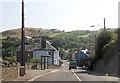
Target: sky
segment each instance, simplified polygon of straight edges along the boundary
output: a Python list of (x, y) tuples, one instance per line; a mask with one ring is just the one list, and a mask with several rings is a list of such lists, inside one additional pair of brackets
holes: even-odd
[[(106, 28), (117, 28), (118, 26), (118, 4), (119, 0), (24, 0), (25, 2), (25, 27), (30, 27), (48, 29), (56, 29), (68, 31), (75, 30), (98, 30), (101, 28), (103, 28), (103, 23), (104, 23), (103, 19), (106, 18)], [(0, 32), (3, 31), (11, 29), (20, 28), (21, 26), (21, 0), (0, 0)], [(91, 25), (95, 25), (95, 27), (90, 27)]]

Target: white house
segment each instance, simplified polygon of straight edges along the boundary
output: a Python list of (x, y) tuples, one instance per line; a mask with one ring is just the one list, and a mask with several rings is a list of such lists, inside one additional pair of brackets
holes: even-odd
[(60, 59), (59, 54), (59, 50), (58, 50), (52, 46), (50, 42), (48, 41), (46, 41), (46, 48), (44, 49), (41, 48), (41, 45), (36, 46), (33, 50), (33, 57), (40, 57), (41, 59), (41, 56), (49, 56), (47, 60), (48, 60), (48, 64), (51, 65), (59, 65), (59, 61)]

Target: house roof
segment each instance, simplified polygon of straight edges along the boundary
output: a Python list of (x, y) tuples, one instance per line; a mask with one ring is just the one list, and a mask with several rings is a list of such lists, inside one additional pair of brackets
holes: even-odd
[(57, 49), (53, 47), (49, 41), (46, 41), (46, 48), (42, 49), (44, 48), (41, 48), (41, 44), (37, 45), (34, 49), (33, 47), (33, 50), (43, 50), (48, 51), (49, 50), (53, 51), (57, 51)]
[[(37, 45), (25, 45), (25, 51), (33, 51), (33, 48)], [(20, 51), (21, 50), (21, 46), (20, 45), (17, 49), (17, 51)]]
[(46, 41), (46, 48), (49, 49), (56, 51), (57, 51), (57, 49), (51, 45), (52, 44), (48, 41)]
[[(47, 50), (52, 51), (57, 51), (57, 49), (51, 45), (52, 44), (48, 41), (46, 41), (46, 48), (41, 48), (41, 44), (28, 45), (25, 45), (25, 51), (29, 51), (42, 50), (49, 51)], [(20, 45), (17, 49), (17, 51), (20, 51), (21, 50), (21, 46)]]
[(41, 49), (41, 44), (36, 45), (33, 49), (33, 50), (37, 50)]

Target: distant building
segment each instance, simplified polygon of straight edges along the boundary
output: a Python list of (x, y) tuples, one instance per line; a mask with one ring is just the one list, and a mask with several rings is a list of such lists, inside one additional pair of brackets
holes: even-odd
[[(52, 46), (50, 42), (48, 41), (45, 42), (47, 43), (41, 43), (46, 45), (37, 44), (35, 45), (25, 45), (25, 57), (24, 55), (25, 59), (25, 63), (26, 62), (33, 58), (41, 58), (41, 56), (45, 56), (43, 57), (48, 56), (50, 56), (46, 58), (49, 58), (45, 60), (49, 60), (45, 62), (48, 62), (49, 65), (59, 65), (60, 58), (59, 55), (59, 50), (58, 50)], [(22, 47), (19, 47), (17, 51), (17, 61), (20, 62), (21, 60), (21, 53), (20, 48)], [(44, 47), (41, 47), (42, 46)]]
[(44, 48), (41, 48), (41, 45), (36, 46), (33, 50), (33, 57), (41, 57), (42, 55), (51, 56), (49, 57), (48, 58), (48, 64), (57, 65), (59, 65), (59, 61), (60, 59), (59, 54), (59, 50), (58, 50), (51, 45), (49, 41), (46, 41), (46, 48), (42, 49)]

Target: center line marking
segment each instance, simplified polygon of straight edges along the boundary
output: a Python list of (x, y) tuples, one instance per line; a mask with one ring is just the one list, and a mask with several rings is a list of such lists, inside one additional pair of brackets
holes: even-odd
[(73, 70), (72, 71), (76, 77), (79, 81), (82, 81)]

